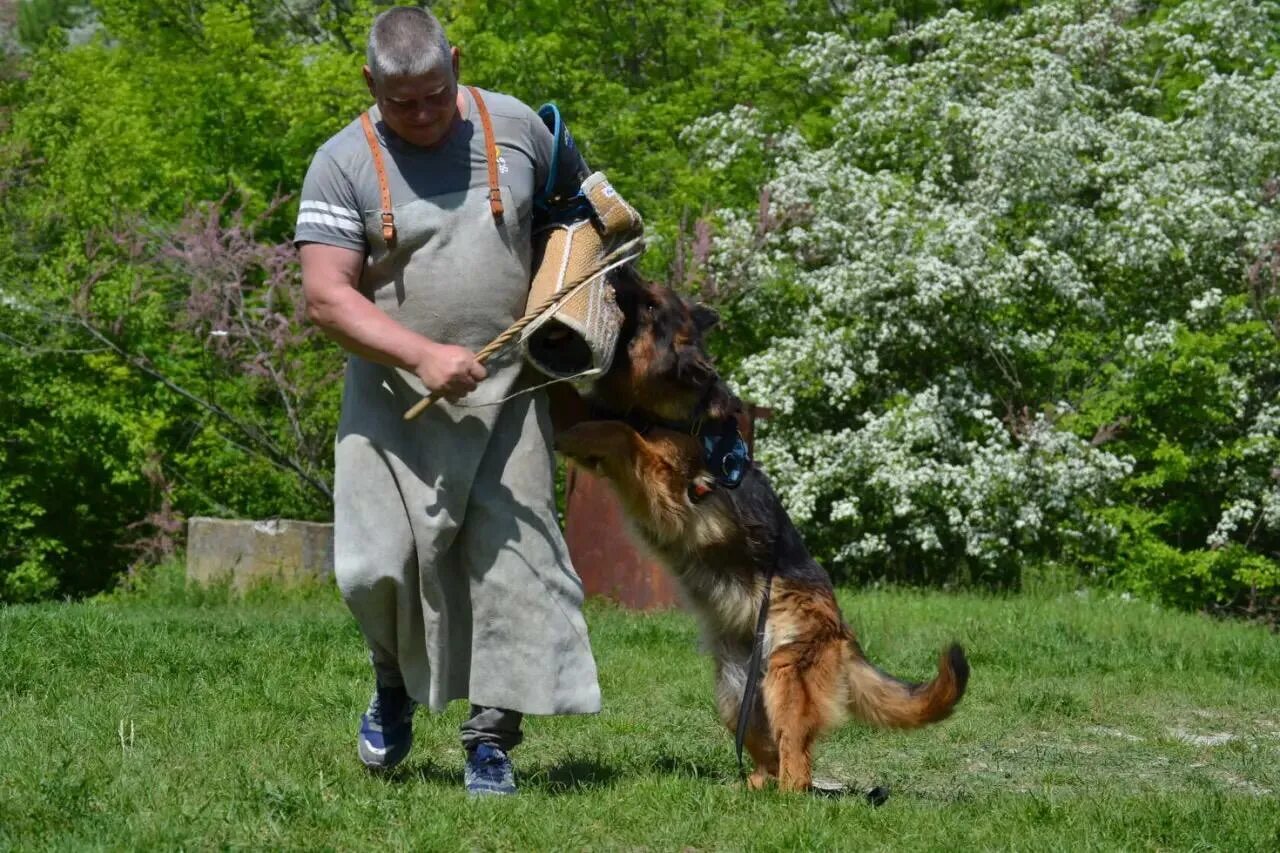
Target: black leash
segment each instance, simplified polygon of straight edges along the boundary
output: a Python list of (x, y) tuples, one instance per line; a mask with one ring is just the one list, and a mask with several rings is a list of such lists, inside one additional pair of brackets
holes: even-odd
[(774, 568), (772, 563), (765, 574), (765, 585), (753, 643), (753, 648), (747, 671), (735, 738), (735, 747), (740, 777), (746, 777), (742, 757), (745, 738), (754, 704), (760, 677), (760, 668), (764, 644), (764, 638), (771, 596), (771, 590)]

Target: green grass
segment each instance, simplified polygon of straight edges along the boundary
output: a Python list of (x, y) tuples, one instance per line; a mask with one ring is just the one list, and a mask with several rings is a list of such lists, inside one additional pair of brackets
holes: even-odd
[(220, 591), (191, 594), (162, 581), (143, 592), (97, 602), (0, 608), (0, 848), (613, 849), (1167, 849), (1280, 850), (1280, 639), (1262, 629), (1154, 609), (1145, 603), (1050, 595), (1003, 598), (900, 592), (842, 592), (841, 603), (875, 661), (905, 678), (926, 676), (942, 643), (954, 637), (967, 647), (974, 671), (968, 695), (951, 721), (920, 732), (887, 734), (852, 725), (833, 734), (818, 749), (817, 772), (864, 789), (883, 784), (893, 792), (886, 806), (873, 809), (859, 796), (836, 799), (746, 792), (737, 780), (731, 740), (712, 716), (708, 661), (697, 654), (693, 625), (679, 612), (644, 617), (594, 603), (588, 613), (607, 707), (598, 717), (529, 720), (526, 743), (515, 753), (523, 793), (515, 799), (471, 802), (461, 793), (460, 704), (439, 717), (419, 713), (415, 751), (402, 771), (384, 780), (363, 773), (355, 757), (354, 726), (369, 694), (370, 677), (356, 626), (331, 589), (295, 594), (262, 592), (237, 600)]

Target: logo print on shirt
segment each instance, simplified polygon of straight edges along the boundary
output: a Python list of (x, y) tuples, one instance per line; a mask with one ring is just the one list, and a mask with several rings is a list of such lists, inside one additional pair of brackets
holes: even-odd
[(495, 145), (494, 150), (498, 169), (501, 174), (507, 174), (509, 169), (504, 157), (499, 147)]

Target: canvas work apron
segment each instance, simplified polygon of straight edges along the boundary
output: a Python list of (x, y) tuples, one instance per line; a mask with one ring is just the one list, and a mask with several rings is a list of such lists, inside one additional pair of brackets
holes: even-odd
[[(410, 423), (401, 416), (427, 392), (415, 375), (353, 356), (348, 359), (335, 459), (335, 567), (339, 588), (361, 627), (379, 670), (398, 669), (410, 696), (436, 711), (455, 699), (533, 714), (591, 713), (601, 709), (597, 674), (581, 610), (583, 587), (570, 564), (555, 512), (551, 425), (545, 392), (510, 396), (523, 367), (513, 350), (488, 363), (489, 377), (458, 405), (441, 402)], [(502, 214), (496, 217), (486, 185), (473, 181), (470, 187), (394, 205), (395, 237), (392, 246), (375, 236), (383, 229), (379, 210), (363, 212), (371, 249), (360, 289), (393, 319), (433, 340), (477, 350), (519, 317), (526, 304), (530, 269), (529, 203), (502, 186)], [(468, 136), (477, 144), (478, 128), (468, 127)]]

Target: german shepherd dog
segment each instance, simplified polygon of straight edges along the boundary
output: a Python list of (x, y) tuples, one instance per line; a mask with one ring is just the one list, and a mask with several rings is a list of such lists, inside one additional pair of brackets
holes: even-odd
[[(589, 421), (558, 436), (557, 449), (578, 464), (607, 478), (619, 495), (635, 534), (676, 578), (686, 603), (699, 619), (705, 643), (715, 660), (717, 708), (722, 722), (735, 731), (747, 677), (761, 679), (744, 744), (756, 764), (748, 783), (756, 790), (775, 777), (783, 790), (807, 790), (811, 785), (811, 748), (817, 736), (852, 716), (875, 726), (913, 728), (947, 718), (965, 691), (970, 668), (960, 646), (953, 645), (942, 653), (936, 678), (924, 685), (908, 684), (881, 671), (866, 660), (852, 630), (843, 621), (828, 575), (809, 553), (762, 470), (752, 465), (737, 488), (724, 488), (706, 471), (702, 448), (696, 436), (655, 426), (642, 434), (620, 421)], [(772, 594), (768, 609), (761, 672), (748, 673), (758, 612), (768, 575), (772, 575)]]

